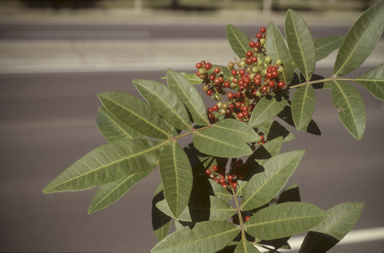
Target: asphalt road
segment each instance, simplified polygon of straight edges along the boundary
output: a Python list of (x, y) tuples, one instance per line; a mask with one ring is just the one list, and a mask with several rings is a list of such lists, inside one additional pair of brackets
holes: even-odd
[[(0, 156), (2, 163), (0, 182), (1, 221), (0, 240), (0, 251), (28, 252), (32, 251), (91, 252), (101, 251), (148, 252), (157, 241), (151, 230), (150, 206), (153, 193), (159, 182), (159, 174), (157, 169), (137, 185), (119, 201), (106, 209), (91, 215), (86, 213), (96, 189), (81, 192), (44, 195), (41, 191), (49, 182), (67, 167), (91, 150), (106, 142), (98, 131), (95, 119), (99, 102), (95, 94), (107, 91), (122, 91), (138, 96), (130, 80), (140, 78), (159, 80), (165, 72), (106, 72), (101, 73), (0, 74), (0, 113), (1, 117)], [(332, 104), (329, 90), (317, 92), (317, 106), (314, 117), (322, 132), (321, 137), (300, 133), (288, 126), (297, 139), (283, 146), (283, 152), (299, 149), (305, 149), (306, 153), (296, 172), (286, 186), (295, 183), (299, 185), (303, 201), (315, 204), (322, 208), (327, 209), (341, 202), (354, 201), (361, 201), (366, 203), (365, 211), (354, 228), (359, 229), (384, 226), (382, 215), (384, 201), (382, 197), (384, 172), (382, 166), (384, 162), (383, 152), (384, 104), (371, 96), (364, 89), (359, 88), (364, 99), (368, 117), (366, 132), (363, 140), (359, 142), (353, 139), (342, 125)], [(329, 252), (382, 252), (383, 242), (375, 242), (349, 245), (337, 248)], [(320, 69), (320, 74), (330, 73), (331, 69)], [(181, 145), (185, 145), (191, 140), (183, 140)], [(205, 95), (206, 102), (213, 103)], [(369, 69), (360, 69), (361, 74)]]
[[(225, 26), (211, 25), (157, 25), (96, 25), (87, 25), (81, 24), (77, 25), (63, 24), (15, 24), (0, 24), (0, 40), (97, 40), (132, 40), (155, 39), (210, 39), (208, 38), (222, 39), (226, 39)], [(346, 35), (351, 26), (335, 26), (331, 28), (322, 26), (311, 26), (310, 29), (314, 38)], [(238, 28), (245, 32), (249, 37), (255, 37), (259, 27), (255, 27), (252, 23), (252, 25), (243, 26), (239, 25)], [(283, 31), (283, 26), (278, 27)]]

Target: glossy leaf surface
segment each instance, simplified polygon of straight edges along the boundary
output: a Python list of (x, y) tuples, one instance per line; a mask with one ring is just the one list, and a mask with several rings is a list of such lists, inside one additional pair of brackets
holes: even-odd
[(235, 224), (217, 221), (204, 221), (196, 224), (194, 228), (191, 230), (187, 227), (169, 235), (155, 246), (151, 251), (151, 253), (177, 253), (184, 252), (182, 253), (211, 252), (215, 252), (223, 248), (236, 237), (240, 230)]
[(334, 80), (330, 82), (332, 86), (332, 97), (333, 103), (338, 112), (338, 116), (342, 121), (344, 125), (354, 138), (360, 141), (365, 131), (366, 121), (366, 113), (364, 103), (362, 98), (360, 94), (356, 88), (350, 84), (342, 81)]
[(128, 191), (138, 182), (145, 177), (157, 166), (153, 164), (152, 168), (146, 170), (140, 171), (133, 173), (128, 176), (118, 180), (101, 186), (98, 190), (92, 201), (88, 210), (88, 213), (92, 213), (107, 207), (115, 202), (119, 199)]
[(184, 130), (188, 130), (191, 128), (191, 124), (187, 110), (184, 105), (176, 95), (167, 87), (161, 83), (155, 81), (149, 80), (137, 79), (132, 81), (133, 83), (140, 93), (148, 102), (155, 111), (167, 122), (172, 126), (178, 129)]
[(162, 144), (161, 143), (145, 140), (136, 140), (132, 139), (115, 142), (103, 145), (93, 150), (87, 154), (61, 173), (60, 175), (47, 185), (43, 191), (45, 193), (49, 193), (67, 191), (76, 191), (88, 189), (97, 186), (108, 183), (113, 182), (126, 177), (133, 173), (145, 170), (152, 167), (156, 162), (158, 158)]
[(286, 85), (290, 84), (294, 76), (294, 69), (293, 69), (291, 56), (286, 46), (284, 38), (281, 33), (277, 26), (271, 21), (267, 27), (266, 38), (266, 50), (268, 54), (272, 59), (273, 64), (277, 59), (281, 60), (284, 66), (284, 70), (280, 76), (280, 80), (284, 81)]
[(195, 87), (188, 81), (186, 77), (175, 71), (171, 69), (167, 69), (167, 82), (169, 87), (178, 97), (185, 105), (188, 109), (192, 116), (193, 120), (195, 124), (203, 126), (208, 125), (208, 120), (205, 106), (203, 100), (201, 96)]
[(286, 92), (284, 91), (280, 91), (275, 94), (269, 95), (264, 96), (256, 105), (253, 111), (250, 119), (249, 124), (251, 127), (255, 127), (257, 125), (261, 124), (275, 116), (285, 107), (288, 102), (288, 97)]
[(292, 57), (295, 63), (303, 74), (306, 80), (310, 80), (313, 73), (315, 69), (316, 62), (315, 57), (315, 48), (311, 33), (310, 32), (307, 25), (301, 16), (290, 8), (287, 12), (285, 22), (285, 32), (288, 46)]
[(328, 214), (327, 212), (309, 203), (287, 202), (289, 203), (284, 203), (267, 207), (259, 211), (251, 217), (246, 226), (246, 231), (253, 236), (259, 239), (266, 240), (271, 240), (301, 233), (313, 228), (327, 218)]
[(343, 42), (345, 38), (344, 36), (337, 36), (333, 37), (329, 37), (314, 39), (315, 50), (316, 60), (317, 61), (321, 60), (325, 58), (331, 53), (335, 50), (339, 48)]
[(136, 97), (129, 94), (118, 92), (106, 92), (108, 93), (97, 94), (100, 100), (108, 111), (122, 122), (130, 127), (136, 131), (146, 136), (156, 138), (164, 139), (168, 139), (170, 134), (170, 130), (161, 118), (148, 104)]
[(192, 169), (187, 156), (185, 153), (176, 141), (172, 141), (170, 145), (166, 145), (160, 154), (159, 160), (160, 174), (163, 184), (163, 190), (165, 199), (174, 217), (177, 219), (186, 207), (188, 203), (192, 187)]
[(343, 239), (345, 235), (350, 232), (358, 220), (362, 212), (364, 207), (364, 203), (358, 202), (346, 202), (338, 205), (326, 211), (331, 214), (322, 222), (315, 227), (311, 229), (305, 238), (303, 243), (300, 249), (299, 253), (321, 253), (326, 252), (334, 246), (338, 242)]
[(243, 195), (241, 209), (244, 211), (257, 208), (267, 203), (281, 191), (297, 167), (305, 151), (301, 150), (302, 151), (294, 151), (278, 155), (270, 159), (263, 165), (265, 171), (255, 174), (249, 181), (242, 191)]
[(384, 64), (383, 64), (366, 73), (362, 75), (356, 79), (355, 80), (357, 83), (362, 85), (374, 96), (379, 99), (384, 101)]
[(239, 138), (243, 140), (245, 142), (256, 142), (260, 141), (260, 137), (259, 136), (249, 125), (245, 124), (244, 123), (234, 119), (224, 119), (219, 121), (212, 126), (212, 129), (220, 129), (220, 130), (224, 135), (225, 131), (228, 134), (237, 134)]
[(236, 27), (232, 25), (228, 24), (226, 30), (226, 34), (230, 45), (235, 54), (240, 58), (246, 57), (246, 52), (250, 50), (249, 43), (251, 40), (245, 33)]
[(96, 121), (100, 131), (106, 139), (110, 142), (126, 139), (143, 139), (146, 137), (129, 127), (114, 116), (103, 106), (99, 106), (98, 115)]
[(372, 6), (360, 16), (358, 20), (354, 24), (346, 36), (345, 39), (338, 52), (334, 66), (333, 75), (337, 77), (346, 75), (361, 65), (369, 56), (382, 35), (384, 27), (384, 1), (381, 1)]
[(297, 90), (294, 94), (292, 100), (291, 106), (293, 118), (296, 128), (300, 130), (307, 126), (311, 120), (313, 115), (316, 103), (315, 102), (315, 91), (312, 85), (304, 85)]

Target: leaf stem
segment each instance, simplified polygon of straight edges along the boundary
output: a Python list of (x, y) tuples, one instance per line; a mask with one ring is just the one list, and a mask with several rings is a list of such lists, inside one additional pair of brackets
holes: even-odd
[(289, 89), (298, 88), (305, 85), (309, 84), (322, 83), (333, 80), (345, 81), (349, 81), (353, 82), (357, 80), (355, 79), (341, 78), (331, 77), (329, 78), (318, 80), (306, 82), (295, 85), (289, 87)]
[(238, 197), (238, 196), (234, 189), (231, 187), (232, 194), (235, 200), (236, 209), (237, 211), (240, 224), (241, 231), (242, 235), (242, 239), (245, 240), (246, 236), (245, 238), (245, 233), (244, 224), (242, 216), (241, 211), (237, 197)]

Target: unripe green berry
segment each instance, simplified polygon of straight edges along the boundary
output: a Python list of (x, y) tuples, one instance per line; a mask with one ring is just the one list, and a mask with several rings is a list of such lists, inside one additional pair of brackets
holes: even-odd
[(275, 64), (277, 65), (281, 65), (282, 63), (283, 62), (279, 59), (277, 60), (276, 60)]
[(257, 73), (259, 70), (257, 66), (254, 66), (252, 69), (253, 74), (254, 73)]
[(220, 95), (219, 94), (215, 94), (213, 98), (215, 99), (213, 100), (219, 101), (220, 99)]
[(257, 63), (260, 67), (261, 66), (263, 65), (263, 62), (260, 58)]
[(238, 66), (240, 67), (244, 67), (246, 63), (245, 62), (244, 60), (240, 60), (242, 61), (238, 62)]
[(229, 62), (228, 65), (228, 67), (230, 70), (234, 68), (234, 63), (233, 62)]
[(251, 67), (249, 65), (246, 70), (247, 73), (251, 73), (252, 71)]
[(258, 89), (256, 92), (256, 96), (259, 97), (263, 96), (262, 95), (262, 94)]
[(200, 70), (199, 68), (199, 73), (202, 75), (206, 73), (206, 72), (205, 68), (201, 68)]
[(250, 79), (253, 80), (255, 76), (255, 73), (251, 73), (249, 76)]
[(221, 108), (226, 110), (227, 108), (228, 110), (228, 104), (227, 103), (223, 103), (221, 107)]
[(284, 70), (285, 69), (281, 66), (279, 66), (277, 70), (278, 73), (282, 73)]
[(267, 69), (269, 65), (266, 63), (263, 64), (264, 69)]
[(267, 73), (267, 70), (265, 69), (262, 70), (262, 74), (264, 77)]
[(218, 102), (217, 104), (218, 108), (221, 108), (223, 103), (222, 102)]
[(266, 56), (264, 60), (265, 62), (269, 64), (271, 61), (272, 60), (271, 57), (267, 56)]
[(220, 114), (225, 115), (226, 113), (226, 109), (221, 108), (219, 111)]
[(261, 41), (260, 42), (261, 44), (265, 44), (265, 39), (263, 38), (259, 40)]

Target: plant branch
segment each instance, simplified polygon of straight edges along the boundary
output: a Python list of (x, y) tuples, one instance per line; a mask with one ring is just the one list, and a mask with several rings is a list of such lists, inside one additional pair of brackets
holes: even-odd
[(332, 78), (329, 78), (318, 80), (306, 82), (291, 86), (290, 88), (289, 86), (289, 89), (298, 88), (305, 85), (310, 84), (321, 83), (333, 80), (345, 81), (349, 81), (353, 82), (357, 80), (357, 79), (340, 78), (330, 77)]

